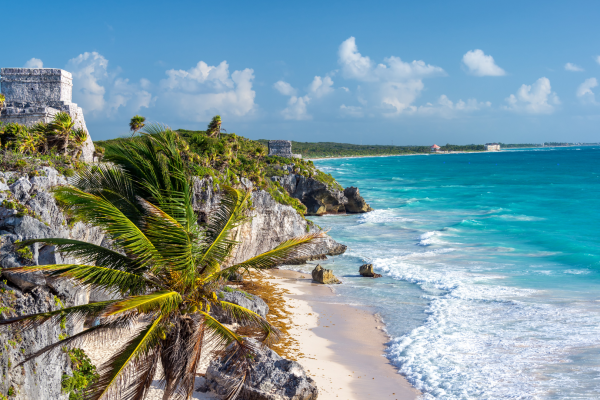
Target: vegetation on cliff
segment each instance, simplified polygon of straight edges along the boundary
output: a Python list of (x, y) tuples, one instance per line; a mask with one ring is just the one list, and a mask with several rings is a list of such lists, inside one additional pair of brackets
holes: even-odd
[[(250, 193), (223, 186), (224, 196), (219, 208), (204, 225), (199, 225), (198, 216), (192, 209), (192, 177), (189, 169), (195, 165), (198, 155), (189, 151), (176, 133), (161, 127), (150, 127), (136, 140), (110, 146), (106, 158), (114, 164), (88, 167), (75, 176), (74, 186), (56, 188), (56, 195), (71, 214), (83, 221), (101, 227), (113, 241), (113, 250), (73, 239), (51, 238), (22, 241), (18, 246), (29, 246), (37, 242), (53, 245), (64, 254), (83, 259), (86, 264), (49, 265), (12, 268), (12, 272), (46, 271), (55, 277), (68, 277), (83, 285), (119, 294), (122, 298), (1, 320), (0, 326), (13, 325), (24, 331), (47, 323), (59, 325), (78, 320), (95, 321), (79, 334), (65, 338), (28, 356), (25, 362), (53, 349), (130, 333), (132, 337), (106, 364), (99, 367), (91, 385), (83, 389), (83, 398), (144, 398), (151, 384), (159, 362), (163, 365), (166, 398), (191, 396), (200, 358), (207, 342), (229, 354), (241, 378), (240, 385), (232, 388), (232, 395), (240, 388), (256, 347), (244, 337), (228, 329), (210, 314), (211, 308), (219, 307), (240, 324), (254, 326), (262, 331), (264, 344), (278, 338), (278, 331), (266, 320), (250, 310), (218, 299), (217, 293), (224, 285), (226, 276), (243, 270), (268, 268), (305, 255), (312, 241), (323, 233), (312, 234), (288, 240), (271, 250), (238, 264), (226, 267), (229, 257), (236, 244), (231, 238), (231, 232), (244, 221)], [(85, 371), (90, 376), (96, 371)]]
[(16, 123), (0, 124), (0, 149), (11, 150), (22, 154), (33, 155), (45, 155), (54, 154), (67, 155), (74, 159), (78, 159), (82, 153), (82, 147), (87, 137), (87, 131), (74, 127), (75, 124), (70, 115), (64, 112), (59, 112), (54, 117), (53, 121), (49, 123), (40, 122), (30, 127)]
[[(284, 167), (293, 166), (293, 172), (306, 177), (311, 177), (339, 190), (343, 190), (331, 175), (318, 170), (310, 160), (291, 159), (275, 156), (268, 156), (268, 150), (266, 144), (239, 136), (234, 133), (223, 133), (221, 127), (221, 119), (216, 116), (211, 122), (207, 131), (177, 130), (182, 150), (187, 153), (186, 159), (190, 166), (190, 170), (193, 175), (200, 177), (212, 177), (214, 185), (223, 185), (236, 186), (240, 185), (240, 178), (248, 179), (257, 188), (267, 191), (274, 199), (280, 203), (291, 206), (302, 215), (306, 214), (306, 208), (298, 199), (292, 198), (279, 182), (273, 182), (270, 177), (284, 175)], [(105, 148), (107, 157), (110, 157), (112, 146), (138, 140), (137, 138), (119, 138), (106, 141), (95, 142), (96, 145)]]

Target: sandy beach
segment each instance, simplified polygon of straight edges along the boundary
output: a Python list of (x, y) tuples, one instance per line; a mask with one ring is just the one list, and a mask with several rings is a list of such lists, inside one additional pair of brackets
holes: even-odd
[(290, 334), (299, 341), (299, 353), (297, 359), (316, 382), (319, 389), (319, 399), (394, 399), (403, 400), (416, 399), (420, 393), (411, 386), (405, 378), (400, 375), (384, 356), (385, 344), (389, 339), (383, 330), (383, 324), (372, 311), (342, 304), (333, 304), (335, 295), (329, 286), (312, 283), (309, 275), (287, 270), (270, 270), (271, 282), (287, 291), (286, 301), (292, 312), (293, 323)]

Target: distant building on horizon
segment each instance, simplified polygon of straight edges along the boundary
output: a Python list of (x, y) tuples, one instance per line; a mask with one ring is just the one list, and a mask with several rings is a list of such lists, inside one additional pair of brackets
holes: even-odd
[(431, 146), (431, 152), (436, 152), (440, 151), (440, 146), (437, 145), (437, 144), (433, 144), (435, 145)]
[(285, 140), (271, 140), (268, 142), (269, 156), (278, 156), (288, 158), (302, 158), (302, 154), (292, 154), (292, 145), (291, 141)]
[(500, 151), (501, 149), (500, 144), (496, 143), (486, 143), (485, 146), (485, 150), (488, 151)]

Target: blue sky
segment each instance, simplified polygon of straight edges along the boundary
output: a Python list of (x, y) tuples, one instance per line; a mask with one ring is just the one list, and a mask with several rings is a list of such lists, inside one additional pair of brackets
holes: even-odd
[(600, 102), (600, 32), (597, 28), (600, 3), (592, 1), (449, 1), (207, 2), (116, 2), (30, 2), (26, 7), (15, 1), (3, 5), (3, 36), (0, 67), (38, 66), (67, 69), (74, 74), (74, 101), (83, 107), (90, 134), (97, 140), (125, 135), (130, 117), (137, 113), (175, 128), (204, 129), (213, 114), (221, 113), (225, 130), (252, 138), (289, 139), (303, 141), (330, 141), (371, 144), (404, 144), (569, 141), (599, 142)]

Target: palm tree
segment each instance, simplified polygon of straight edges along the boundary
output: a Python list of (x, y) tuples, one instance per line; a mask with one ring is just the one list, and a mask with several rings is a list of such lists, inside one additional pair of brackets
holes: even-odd
[(221, 119), (220, 115), (215, 115), (212, 119), (208, 126), (206, 134), (211, 137), (220, 136), (221, 128)]
[(130, 119), (130, 129), (132, 133), (132, 137), (133, 136), (141, 129), (145, 126), (145, 122), (146, 118), (142, 116), (138, 115), (136, 115)]
[(161, 362), (163, 369), (161, 380), (165, 388), (164, 398), (191, 398), (197, 367), (209, 344), (230, 357), (241, 380), (231, 388), (230, 398), (236, 398), (250, 369), (256, 345), (229, 329), (214, 318), (210, 311), (218, 306), (241, 324), (259, 327), (263, 331), (262, 344), (278, 339), (279, 332), (263, 318), (245, 308), (218, 299), (217, 292), (225, 284), (225, 277), (236, 271), (267, 268), (306, 254), (312, 242), (323, 234), (311, 234), (285, 241), (270, 251), (230, 266), (230, 255), (237, 243), (232, 238), (232, 231), (244, 221), (250, 193), (226, 187), (220, 206), (205, 225), (200, 225), (192, 206), (192, 180), (187, 170), (185, 152), (181, 151), (179, 135), (167, 128), (152, 125), (140, 139), (107, 148), (107, 159), (112, 162), (91, 167), (78, 175), (73, 186), (58, 188), (55, 194), (75, 217), (103, 228), (114, 244), (114, 250), (72, 239), (52, 238), (23, 241), (18, 246), (46, 243), (54, 246), (64, 254), (84, 260), (84, 264), (68, 264), (22, 267), (11, 270), (20, 272), (45, 271), (54, 277), (67, 277), (82, 285), (117, 293), (120, 298), (0, 321), (0, 326), (16, 325), (19, 329), (31, 329), (45, 323), (58, 324), (62, 321), (95, 320), (94, 325), (71, 337), (61, 340), (26, 357), (26, 362), (53, 349), (79, 345), (83, 342), (120, 336), (128, 332), (133, 335), (106, 363), (98, 368), (100, 376), (84, 393), (84, 399), (144, 399)]
[(67, 154), (69, 146), (69, 140), (72, 134), (72, 130), (75, 124), (70, 115), (65, 112), (59, 112), (54, 117), (53, 121), (48, 124), (48, 135), (49, 147), (51, 148), (55, 147), (61, 154)]
[(0, 111), (4, 106), (5, 102), (5, 98), (4, 94), (1, 94), (0, 92)]

